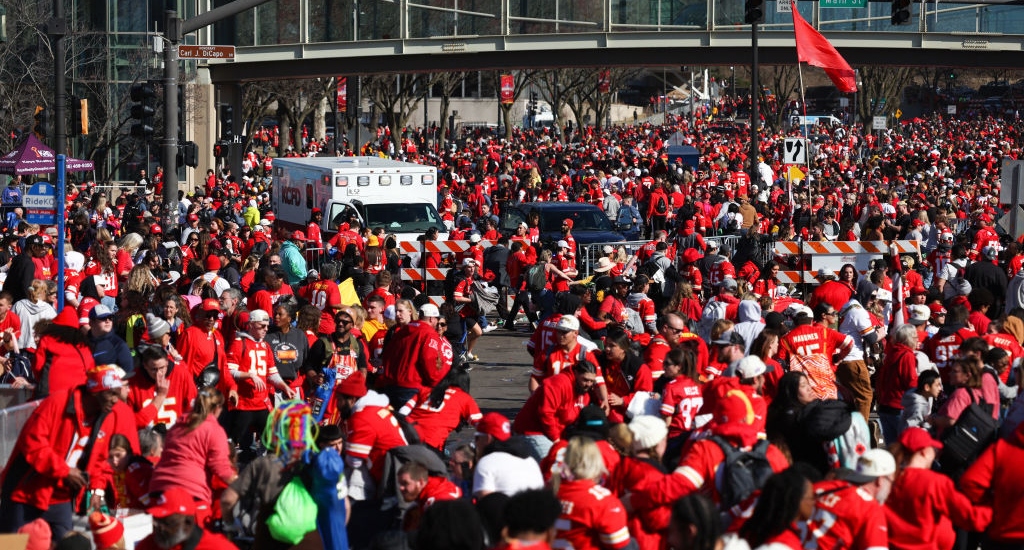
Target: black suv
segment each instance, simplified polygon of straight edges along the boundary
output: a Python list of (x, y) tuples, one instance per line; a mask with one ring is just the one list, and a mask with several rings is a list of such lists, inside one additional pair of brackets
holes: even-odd
[(561, 226), (564, 219), (573, 219), (572, 235), (578, 244), (585, 244), (609, 242), (622, 242), (626, 240), (622, 233), (618, 232), (601, 208), (591, 204), (571, 202), (532, 202), (503, 206), (500, 218), (500, 231), (505, 235), (510, 236), (515, 234), (516, 229), (521, 222), (526, 222), (532, 211), (540, 214), (540, 239), (542, 244), (551, 245), (561, 239)]

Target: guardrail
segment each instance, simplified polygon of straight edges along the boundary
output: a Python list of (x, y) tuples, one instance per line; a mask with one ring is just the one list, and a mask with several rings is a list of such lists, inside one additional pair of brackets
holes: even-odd
[(41, 401), (36, 400), (5, 408), (0, 410), (0, 464), (6, 464), (13, 451), (20, 433), (23, 427), (27, 422), (29, 418)]

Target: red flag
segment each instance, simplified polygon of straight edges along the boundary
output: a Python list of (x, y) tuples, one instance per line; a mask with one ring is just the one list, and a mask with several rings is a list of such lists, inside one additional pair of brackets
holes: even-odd
[(796, 2), (793, 2), (792, 12), (798, 61), (822, 68), (840, 91), (849, 93), (857, 91), (855, 72), (832, 45), (816, 30), (802, 18), (796, 7)]

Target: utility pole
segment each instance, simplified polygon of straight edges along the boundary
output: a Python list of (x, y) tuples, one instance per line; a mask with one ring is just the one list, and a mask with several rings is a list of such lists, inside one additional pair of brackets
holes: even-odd
[[(165, 11), (165, 34), (163, 42), (164, 77), (163, 81), (164, 101), (164, 137), (160, 140), (165, 172), (163, 196), (165, 214), (164, 227), (165, 233), (172, 230), (178, 226), (178, 197), (179, 185), (177, 172), (178, 132), (178, 91), (179, 63), (177, 50), (183, 36), (262, 4), (270, 0), (235, 0), (235, 1), (203, 13), (184, 21), (178, 17), (176, 11), (170, 10)], [(61, 136), (65, 132), (63, 124), (63, 110), (56, 112)], [(63, 59), (63, 49), (58, 47), (58, 54)], [(59, 93), (63, 94), (63, 86), (58, 84)], [(56, 108), (63, 109), (61, 100)], [(63, 0), (55, 0), (55, 7)], [(64, 73), (58, 72), (62, 79)]]
[(751, 107), (750, 132), (751, 136), (750, 151), (750, 170), (749, 174), (751, 182), (761, 187), (758, 168), (759, 162), (759, 98), (760, 92), (758, 54), (758, 24), (756, 21), (751, 23), (752, 54)]
[[(54, 53), (54, 104), (53, 108), (54, 118), (54, 148), (57, 154), (67, 154), (66, 101), (66, 57), (64, 49), (64, 39), (67, 33), (67, 24), (62, 0), (54, 0), (53, 7), (54, 15), (47, 25), (47, 33), (50, 37)], [(64, 203), (60, 203), (58, 210), (63, 210)]]

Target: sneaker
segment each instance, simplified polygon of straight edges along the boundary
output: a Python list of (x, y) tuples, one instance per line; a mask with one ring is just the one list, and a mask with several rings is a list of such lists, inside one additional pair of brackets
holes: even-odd
[(488, 333), (497, 330), (498, 326), (495, 324), (489, 324), (486, 328), (482, 329), (483, 334), (484, 333)]
[(479, 357), (476, 355), (468, 352), (464, 354), (464, 356), (466, 361), (474, 362), (479, 361)]

